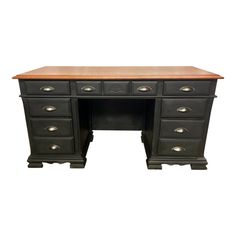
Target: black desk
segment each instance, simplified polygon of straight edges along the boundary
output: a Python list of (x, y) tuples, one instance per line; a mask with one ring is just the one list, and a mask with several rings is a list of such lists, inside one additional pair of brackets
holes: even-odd
[(215, 92), (217, 79), (223, 79), (218, 75), (192, 67), (44, 67), (13, 77), (19, 79), (22, 99), (24, 106), (31, 150), (31, 154), (28, 159), (29, 167), (43, 167), (43, 162), (50, 163), (61, 163), (70, 162), (71, 168), (81, 168), (85, 166), (86, 160), (86, 153), (90, 143), (93, 139), (93, 130), (142, 130), (141, 140), (144, 144), (147, 156), (147, 166), (151, 169), (161, 169), (161, 164), (190, 164), (192, 169), (206, 169), (207, 162), (204, 156), (204, 150), (210, 114)]

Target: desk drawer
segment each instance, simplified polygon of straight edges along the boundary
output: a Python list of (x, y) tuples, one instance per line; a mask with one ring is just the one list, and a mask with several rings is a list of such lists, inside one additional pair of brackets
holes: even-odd
[(164, 87), (163, 94), (166, 95), (183, 95), (183, 96), (209, 95), (212, 82), (210, 81), (168, 81), (164, 82)]
[(70, 93), (70, 88), (69, 81), (24, 81), (25, 88), (26, 94), (39, 95), (69, 95)]
[(45, 118), (32, 118), (31, 120), (33, 135), (36, 136), (71, 136), (73, 135), (72, 126), (72, 120), (70, 119), (63, 119)]
[(162, 156), (174, 156), (183, 157), (187, 156), (192, 157), (197, 157), (201, 156), (201, 140), (199, 139), (160, 139), (159, 144), (158, 150), (158, 154)]
[(38, 138), (34, 138), (35, 152), (38, 154), (59, 154), (70, 153), (74, 153), (74, 140), (72, 137), (64, 138), (44, 138), (36, 137)]
[(70, 116), (71, 114), (71, 108), (70, 99), (68, 98), (30, 98), (29, 100), (28, 98), (29, 107), (29, 111), (31, 116)]
[(201, 138), (203, 134), (204, 128), (204, 120), (174, 120), (162, 119), (161, 122), (160, 136), (163, 138)]
[(129, 82), (125, 81), (105, 81), (104, 84), (104, 95), (118, 96), (123, 95), (129, 95)]
[(205, 113), (206, 108), (208, 101), (207, 99), (199, 98), (181, 99), (177, 98), (175, 99), (163, 99), (162, 102), (162, 117), (203, 117)]
[(77, 85), (77, 92), (79, 95), (88, 96), (92, 96), (101, 95), (101, 82), (99, 81), (80, 81), (76, 83)]
[(141, 81), (134, 81), (136, 82), (132, 82), (132, 93), (133, 95), (144, 96), (152, 96), (157, 94), (157, 82), (155, 81), (149, 81), (145, 82)]

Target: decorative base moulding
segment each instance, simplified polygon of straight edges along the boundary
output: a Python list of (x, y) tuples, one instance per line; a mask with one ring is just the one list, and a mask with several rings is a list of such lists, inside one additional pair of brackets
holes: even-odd
[(173, 157), (152, 157), (146, 160), (148, 169), (162, 169), (162, 164), (175, 165), (185, 165), (190, 164), (192, 170), (206, 170), (207, 168), (207, 166), (206, 166), (208, 163), (205, 157), (201, 157), (190, 159), (178, 158), (173, 159)]

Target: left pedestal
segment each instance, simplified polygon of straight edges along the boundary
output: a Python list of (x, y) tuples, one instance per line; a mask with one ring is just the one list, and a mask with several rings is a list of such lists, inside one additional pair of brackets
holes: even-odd
[[(71, 97), (71, 90), (70, 81), (52, 81), (48, 80), (44, 81), (30, 81), (20, 80), (21, 96), (23, 101), (28, 131), (31, 150), (31, 154), (28, 159), (29, 164), (28, 168), (39, 168), (43, 167), (43, 162), (52, 164), (53, 163), (70, 163), (70, 168), (81, 168), (85, 167), (86, 161), (86, 154), (90, 141), (92, 141), (93, 135), (87, 124), (83, 119), (80, 123), (80, 115), (78, 98)], [(81, 123), (84, 127), (80, 127)]]

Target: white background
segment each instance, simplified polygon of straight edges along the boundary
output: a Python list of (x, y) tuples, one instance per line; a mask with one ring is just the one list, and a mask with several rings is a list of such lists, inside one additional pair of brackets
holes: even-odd
[[(236, 235), (235, 220), (236, 204), (235, 183), (236, 178), (235, 133), (235, 63), (236, 47), (235, 26), (236, 18), (234, 1), (226, 0), (167, 0), (163, 1), (157, 0), (96, 0), (37, 1), (27, 0), (1, 0), (0, 5), (0, 42), (1, 116), (0, 207), (0, 234), (5, 236), (12, 235), (104, 235), (197, 235)], [(205, 153), (209, 163), (207, 171), (191, 171), (189, 166), (164, 166), (162, 171), (146, 170), (144, 147), (140, 142), (140, 132), (95, 132), (95, 137), (87, 155), (88, 161), (85, 169), (69, 169), (69, 164), (44, 164), (44, 169), (28, 169), (26, 159), (30, 153), (22, 103), (19, 97), (19, 90), (17, 81), (10, 78), (17, 74), (46, 65), (171, 65), (191, 65), (223, 75), (225, 79), (218, 82), (217, 97), (214, 103)]]

